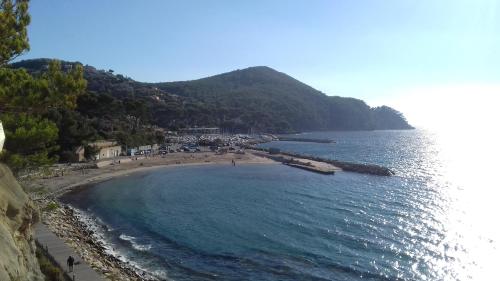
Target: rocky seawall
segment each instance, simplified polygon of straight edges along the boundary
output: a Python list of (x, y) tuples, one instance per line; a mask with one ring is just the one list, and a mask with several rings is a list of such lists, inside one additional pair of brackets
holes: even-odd
[(11, 281), (9, 280), (44, 281), (44, 276), (40, 270), (39, 264), (35, 252), (36, 248), (33, 231), (33, 225), (38, 221), (39, 217), (38, 213), (33, 203), (16, 180), (7, 166), (0, 164), (0, 268), (0, 280)]
[[(392, 176), (396, 174), (390, 169), (379, 165), (371, 164), (356, 163), (345, 161), (327, 159), (319, 157), (297, 153), (288, 152), (284, 152), (280, 151), (279, 154), (298, 158), (307, 159), (320, 162), (327, 163), (336, 166), (344, 171), (351, 172), (381, 176)], [(245, 148), (271, 153), (272, 149), (261, 148), (253, 146), (248, 146)]]
[(322, 143), (335, 143), (335, 141), (334, 140), (326, 139), (307, 138), (302, 138), (288, 137), (279, 136), (278, 139), (280, 141), (288, 141), (303, 142)]

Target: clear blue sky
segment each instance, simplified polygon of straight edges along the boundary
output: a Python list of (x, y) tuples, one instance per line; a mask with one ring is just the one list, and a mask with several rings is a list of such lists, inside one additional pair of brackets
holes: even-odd
[(70, 1), (64, 0), (31, 0), (32, 23), (29, 29), (31, 51), (20, 58), (48, 57), (81, 62), (104, 69), (111, 69), (140, 81), (169, 81), (194, 79), (251, 66), (265, 65), (286, 73), (330, 95), (350, 96), (363, 99), (373, 106), (383, 103), (397, 104), (406, 93), (421, 89), (452, 86), (460, 84), (487, 86), (500, 84), (500, 2), (495, 0), (402, 0), (358, 1), (312, 0), (192, 1), (150, 0), (146, 1), (100, 0)]

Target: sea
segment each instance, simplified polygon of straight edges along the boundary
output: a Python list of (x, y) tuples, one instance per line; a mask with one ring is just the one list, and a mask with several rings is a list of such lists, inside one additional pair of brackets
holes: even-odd
[(223, 164), (167, 167), (106, 181), (67, 195), (63, 199), (77, 210), (95, 232), (96, 238), (105, 244), (108, 252), (162, 280), (468, 280), (498, 280), (500, 207), (498, 201), (496, 160), (489, 143), (476, 132), (453, 134), (416, 129), (400, 131), (319, 132), (291, 135), (296, 137), (331, 139), (336, 143), (310, 143), (290, 141), (265, 143), (260, 146), (334, 159), (387, 166), (396, 173), (389, 177), (338, 171), (335, 175), (322, 175), (278, 164)]

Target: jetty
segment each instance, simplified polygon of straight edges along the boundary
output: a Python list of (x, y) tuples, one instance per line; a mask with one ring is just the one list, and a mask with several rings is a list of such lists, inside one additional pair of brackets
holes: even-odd
[(256, 155), (269, 158), (276, 161), (286, 164), (290, 166), (324, 174), (332, 174), (336, 171), (343, 171), (382, 176), (391, 176), (395, 174), (393, 171), (388, 168), (379, 165), (371, 164), (357, 163), (330, 159), (290, 152), (283, 152), (275, 148), (270, 148), (246, 147), (249, 149), (253, 150)]
[(330, 175), (334, 174), (336, 171), (340, 171), (341, 169), (332, 164), (300, 157), (291, 156), (281, 153), (270, 153), (265, 151), (259, 150), (253, 150), (252, 153), (257, 156), (262, 157), (268, 158), (278, 162), (282, 163), (291, 167), (297, 168), (321, 174)]
[(286, 165), (297, 168), (313, 172), (323, 174), (333, 174), (335, 173), (335, 169), (323, 169), (318, 167), (300, 164), (292, 163), (283, 163)]
[(335, 141), (334, 140), (326, 139), (307, 138), (303, 138), (285, 137), (279, 136), (278, 138), (277, 136), (278, 141), (289, 141), (302, 142), (321, 143), (335, 143)]

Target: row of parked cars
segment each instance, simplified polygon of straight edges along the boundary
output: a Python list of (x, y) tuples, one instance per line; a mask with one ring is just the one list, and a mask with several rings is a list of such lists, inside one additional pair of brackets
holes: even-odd
[(198, 145), (192, 144), (187, 144), (189, 145), (184, 145), (181, 147), (181, 151), (194, 153), (195, 152), (200, 152), (201, 150)]
[[(158, 154), (165, 155), (169, 153), (182, 152), (193, 153), (197, 152), (201, 152), (203, 150), (196, 144), (186, 144), (178, 147), (170, 146), (160, 146), (158, 150)], [(209, 149), (215, 152), (226, 152), (233, 151), (236, 153), (241, 153), (240, 149), (231, 146), (231, 147), (210, 146)], [(154, 150), (144, 150), (130, 151), (129, 149), (129, 155), (133, 155), (137, 156), (142, 155), (149, 155), (154, 154)]]

